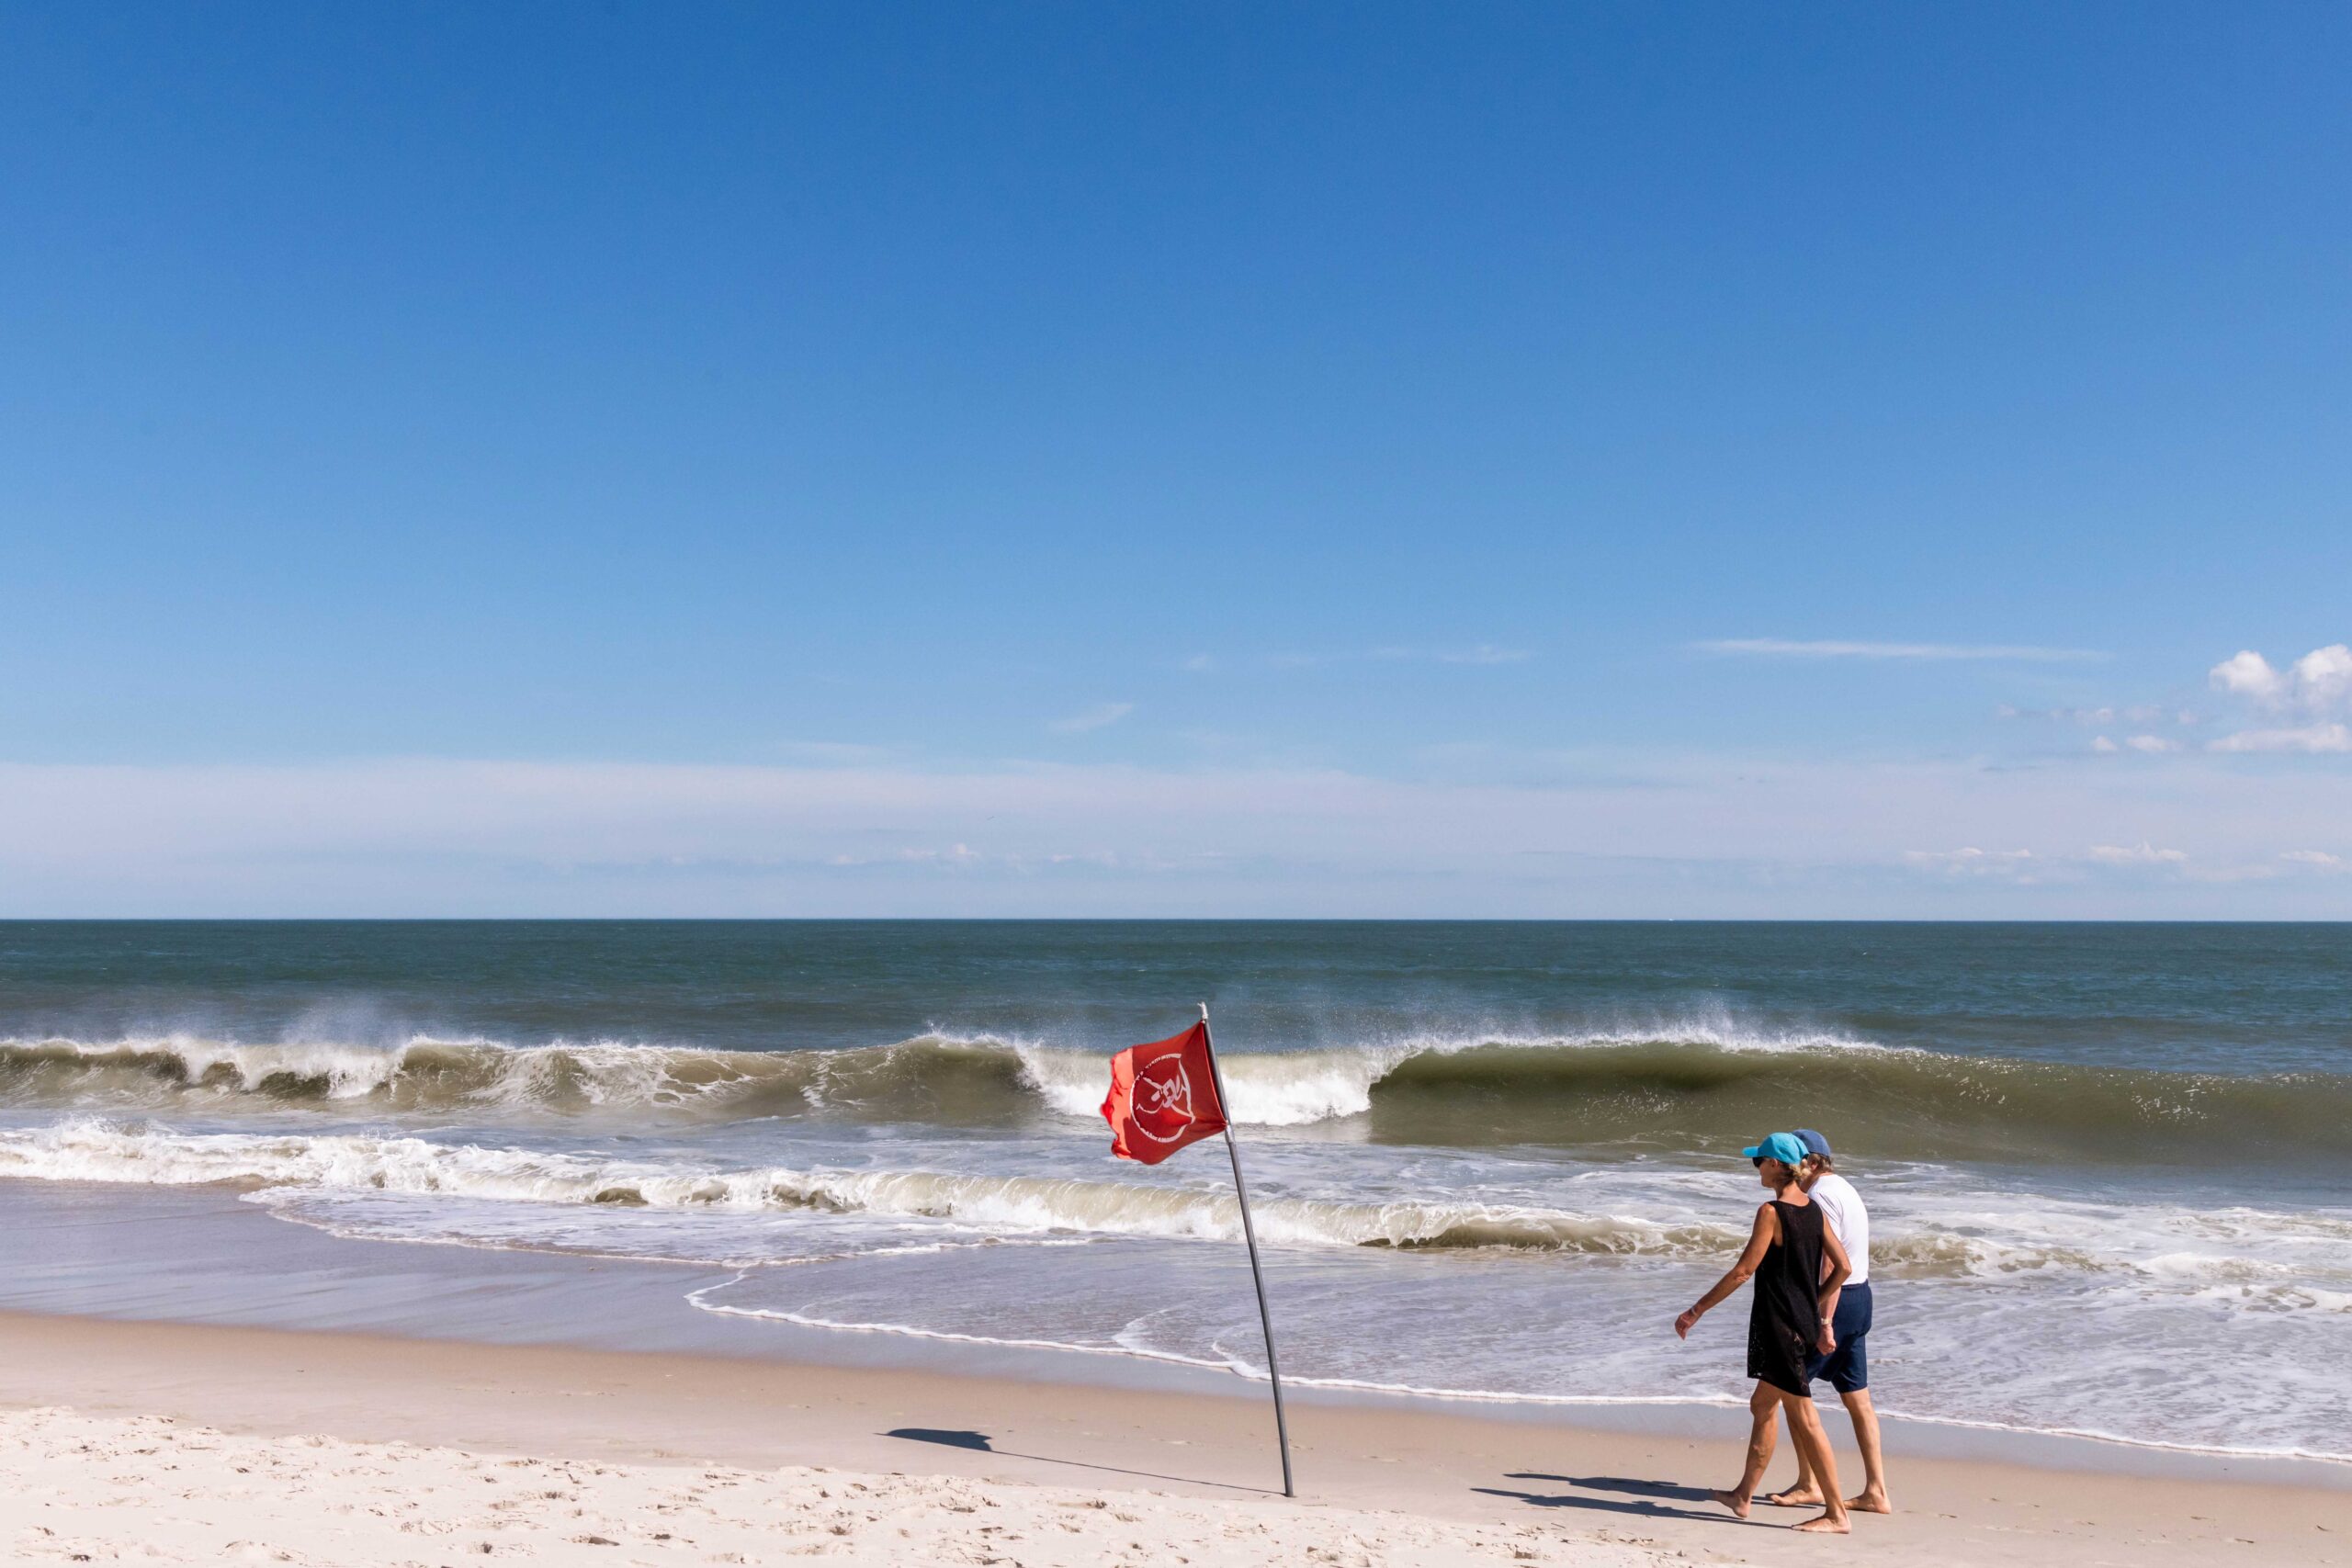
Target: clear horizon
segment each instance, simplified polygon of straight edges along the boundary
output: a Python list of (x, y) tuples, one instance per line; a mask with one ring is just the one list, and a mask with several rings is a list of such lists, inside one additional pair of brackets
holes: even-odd
[(20, 918), (1193, 918), (2299, 920), (2352, 916), (2352, 171), (2340, 153), (2352, 11), (2312, 4), (2053, 11), (2022, 6), (1358, 12), (1342, 6), (660, 8), (63, 7), (0, 2), (0, 916)]

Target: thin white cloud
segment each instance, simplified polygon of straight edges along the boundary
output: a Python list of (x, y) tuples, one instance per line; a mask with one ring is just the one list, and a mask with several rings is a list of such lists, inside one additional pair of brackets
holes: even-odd
[(2155, 847), (2144, 840), (2136, 846), (2098, 845), (2088, 850), (2088, 859), (2103, 864), (2123, 866), (2165, 865), (2184, 863), (2189, 858), (2186, 852), (2177, 849)]
[(857, 743), (826, 742), (787, 742), (778, 748), (779, 755), (790, 761), (827, 766), (848, 766), (869, 765), (886, 761), (903, 754), (899, 749)]
[(2340, 721), (2293, 728), (2245, 730), (2209, 742), (2210, 750), (2225, 753), (2278, 753), (2336, 754), (2352, 752), (2352, 728)]
[(2114, 754), (2121, 750), (2110, 737), (2104, 735), (2095, 737), (2091, 743), (2091, 750), (2095, 752), (2102, 754)]
[(2158, 705), (2143, 704), (2123, 706), (2068, 707), (2040, 709), (2021, 709), (2010, 705), (2000, 705), (1995, 711), (1996, 717), (2007, 720), (2018, 719), (2104, 726), (2120, 722), (2140, 725), (2173, 723), (2188, 727), (2198, 723), (2198, 715), (2188, 709), (2168, 709)]
[(1944, 852), (1905, 851), (1904, 862), (1918, 869), (1939, 872), (1947, 875), (2017, 877), (2028, 871), (2034, 857), (2030, 850), (1989, 851), (1971, 846)]
[(2316, 850), (2294, 850), (2282, 852), (2278, 858), (2286, 862), (2311, 866), (2324, 871), (2343, 871), (2352, 868), (2343, 857), (2327, 852)]
[(1814, 659), (1934, 661), (1973, 660), (2068, 662), (2106, 660), (2109, 655), (2100, 650), (2023, 645), (1984, 645), (1760, 638), (1736, 638), (1702, 641), (1694, 645), (1700, 650), (1717, 654)]
[(2130, 736), (2123, 744), (2142, 753), (2157, 754), (2171, 752), (2180, 750), (2180, 742), (2177, 739), (2148, 734)]
[(1272, 655), (1268, 661), (1278, 667), (1305, 669), (1359, 662), (1430, 662), (1456, 665), (1490, 666), (1523, 662), (1532, 657), (1529, 650), (1484, 642), (1465, 648), (1441, 648), (1395, 645), (1335, 652), (1295, 652)]
[(1211, 672), (1216, 667), (1216, 661), (1212, 656), (1206, 653), (1197, 653), (1182, 661), (1178, 668), (1187, 672), (1201, 673)]
[(899, 859), (905, 863), (936, 864), (960, 867), (977, 864), (984, 857), (960, 841), (943, 849), (935, 848), (909, 849), (899, 852)]
[(1090, 706), (1074, 715), (1052, 722), (1048, 728), (1060, 733), (1086, 733), (1102, 728), (1117, 722), (1134, 711), (1136, 704), (1127, 702), (1103, 702)]

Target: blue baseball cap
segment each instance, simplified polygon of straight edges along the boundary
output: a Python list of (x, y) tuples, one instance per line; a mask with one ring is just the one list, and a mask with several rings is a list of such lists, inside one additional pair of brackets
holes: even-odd
[(1830, 1145), (1823, 1134), (1811, 1129), (1800, 1128), (1795, 1130), (1794, 1135), (1812, 1155), (1826, 1159), (1833, 1158)]
[(1806, 1153), (1805, 1146), (1797, 1135), (1786, 1133), (1774, 1133), (1764, 1138), (1758, 1145), (1743, 1149), (1742, 1154), (1752, 1159), (1771, 1158), (1793, 1168), (1801, 1163)]

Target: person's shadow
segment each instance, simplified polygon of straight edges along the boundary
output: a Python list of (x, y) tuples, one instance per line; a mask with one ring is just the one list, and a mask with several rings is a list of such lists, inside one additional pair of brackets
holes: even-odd
[[(1648, 1517), (1676, 1517), (1728, 1524), (1758, 1524), (1754, 1518), (1743, 1522), (1713, 1503), (1708, 1489), (1667, 1482), (1612, 1476), (1573, 1477), (1538, 1472), (1511, 1472), (1506, 1479), (1556, 1483), (1577, 1490), (1567, 1493), (1545, 1493), (1487, 1487), (1473, 1488), (1480, 1494), (1514, 1499), (1538, 1507), (1586, 1509)], [(1597, 1492), (1622, 1495), (1589, 1495)], [(1695, 1503), (1697, 1507), (1676, 1506)]]
[(998, 1450), (987, 1434), (976, 1430), (899, 1427), (880, 1434), (887, 1438), (924, 1443), (999, 1456), (1106, 1472), (1238, 1491), (1279, 1495), (1277, 1489), (1253, 1486), (1123, 1468), (1067, 1459)]

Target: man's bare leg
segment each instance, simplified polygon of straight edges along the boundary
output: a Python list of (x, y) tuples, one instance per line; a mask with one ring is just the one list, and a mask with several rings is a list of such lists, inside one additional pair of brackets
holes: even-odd
[(1748, 1518), (1751, 1500), (1773, 1456), (1777, 1443), (1777, 1416), (1781, 1395), (1768, 1384), (1758, 1382), (1750, 1401), (1751, 1430), (1746, 1466), (1741, 1481), (1734, 1489), (1712, 1491), (1710, 1496), (1739, 1518)]
[(1809, 1453), (1811, 1468), (1826, 1498), (1825, 1513), (1794, 1528), (1808, 1533), (1849, 1533), (1850, 1527), (1845, 1504), (1839, 1497), (1835, 1458), (1815, 1406), (1809, 1398), (1783, 1395), (1794, 1443), (1801, 1453)]
[(1865, 1467), (1865, 1485), (1862, 1491), (1849, 1500), (1847, 1506), (1853, 1510), (1883, 1514), (1893, 1513), (1886, 1485), (1879, 1422), (1867, 1388), (1840, 1395), (1849, 1416)]

